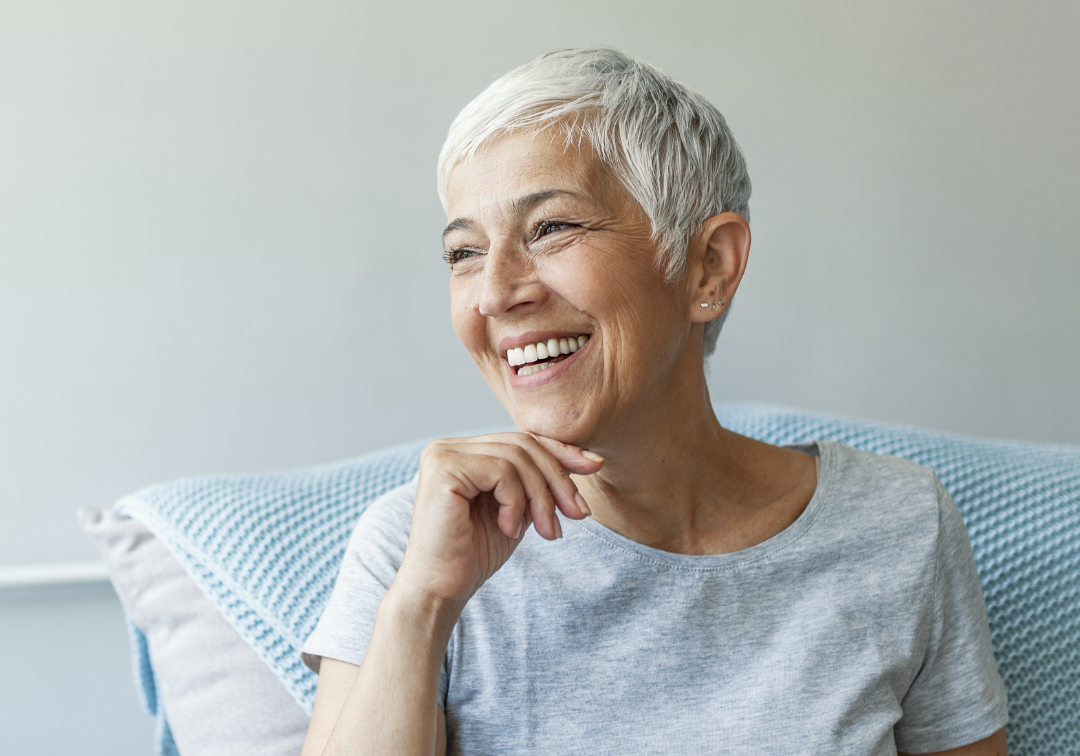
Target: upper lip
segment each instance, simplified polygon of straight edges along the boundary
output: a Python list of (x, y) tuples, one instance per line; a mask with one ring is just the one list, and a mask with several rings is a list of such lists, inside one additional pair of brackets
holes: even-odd
[(498, 350), (500, 354), (505, 356), (510, 349), (521, 347), (550, 339), (568, 338), (572, 336), (591, 335), (587, 330), (555, 330), (551, 331), (531, 331), (504, 338), (498, 342)]

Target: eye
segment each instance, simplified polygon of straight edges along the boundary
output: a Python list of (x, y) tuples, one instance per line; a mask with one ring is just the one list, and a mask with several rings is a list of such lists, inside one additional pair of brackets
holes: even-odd
[(445, 251), (442, 256), (443, 260), (452, 266), (456, 263), (460, 262), (480, 256), (482, 253), (478, 250), (470, 248), (459, 248)]
[(545, 220), (538, 224), (535, 234), (536, 239), (542, 238), (574, 226), (577, 225), (565, 221), (549, 220)]

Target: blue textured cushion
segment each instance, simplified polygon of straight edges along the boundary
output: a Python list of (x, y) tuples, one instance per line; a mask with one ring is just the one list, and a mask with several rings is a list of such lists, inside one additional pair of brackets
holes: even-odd
[[(974, 439), (757, 405), (723, 404), (715, 408), (723, 426), (770, 443), (791, 444), (826, 438), (872, 452), (902, 456), (933, 468), (958, 505), (966, 523), (984, 589), (996, 657), (1010, 697), (1009, 750), (1015, 756), (1058, 756), (1076, 751), (1080, 736), (1080, 448)], [(315, 626), (331, 590), (355, 520), (374, 498), (414, 476), (423, 442), (333, 465), (285, 473), (196, 478), (150, 487), (118, 502), (117, 509), (143, 522), (168, 547), (223, 614), (309, 712), (312, 708), (317, 679), (300, 661), (299, 648)], [(153, 677), (145, 658), (139, 660), (147, 700), (153, 700)]]

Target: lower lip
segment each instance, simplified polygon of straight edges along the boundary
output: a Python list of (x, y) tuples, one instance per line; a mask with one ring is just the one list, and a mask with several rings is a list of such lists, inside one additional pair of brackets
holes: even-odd
[(541, 371), (525, 376), (519, 376), (514, 371), (504, 360), (504, 364), (509, 373), (511, 386), (516, 389), (521, 388), (530, 388), (540, 386), (555, 380), (568, 370), (570, 365), (576, 362), (576, 358), (589, 347), (592, 342), (592, 337), (586, 344), (563, 360)]

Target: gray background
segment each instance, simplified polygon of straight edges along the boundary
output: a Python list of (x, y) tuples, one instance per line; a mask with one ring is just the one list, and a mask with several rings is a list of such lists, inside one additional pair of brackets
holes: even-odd
[[(1080, 444), (1078, 319), (1080, 204), (1080, 6), (1072, 2), (582, 2), (183, 2), (3, 0), (0, 9), (0, 565), (95, 557), (74, 523), (76, 506), (101, 506), (145, 483), (202, 472), (273, 469), (334, 460), (401, 441), (506, 422), (448, 325), (447, 279), (438, 238), (444, 220), (434, 188), (434, 162), (450, 119), (493, 77), (547, 49), (597, 43), (619, 45), (702, 91), (724, 111), (747, 155), (754, 184), (752, 261), (710, 371), (715, 400), (755, 400), (980, 435)], [(116, 601), (105, 590), (0, 597), (0, 644), (23, 659), (0, 680), (0, 753), (148, 753), (151, 724), (137, 709), (126, 666), (126, 641)]]

